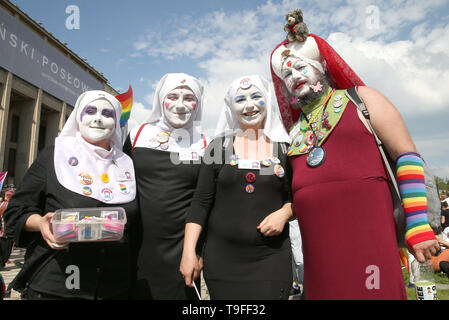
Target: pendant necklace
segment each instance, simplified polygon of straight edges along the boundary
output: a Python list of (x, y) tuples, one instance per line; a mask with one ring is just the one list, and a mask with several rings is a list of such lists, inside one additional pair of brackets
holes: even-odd
[[(312, 126), (310, 126), (310, 125), (311, 120), (308, 124), (308, 126), (311, 130), (313, 134), (313, 146), (309, 152), (307, 156), (306, 163), (311, 167), (317, 167), (321, 165), (324, 161), (326, 157), (326, 153), (324, 149), (320, 146), (318, 146), (318, 141), (316, 133)], [(326, 113), (327, 104), (335, 89), (332, 89), (322, 106), (323, 108), (324, 106), (323, 115), (325, 111)], [(320, 124), (318, 128), (318, 133), (321, 129), (323, 121), (323, 117), (321, 117)]]

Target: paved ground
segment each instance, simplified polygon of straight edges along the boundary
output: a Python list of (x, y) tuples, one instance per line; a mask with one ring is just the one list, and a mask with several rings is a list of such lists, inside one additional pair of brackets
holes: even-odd
[[(0, 268), (0, 272), (5, 280), (6, 288), (21, 269), (21, 265), (23, 262), (23, 258), (26, 250), (21, 251), (20, 249), (14, 249), (12, 253), (9, 261), (4, 268)], [(204, 300), (210, 300), (209, 293), (202, 274), (201, 272), (201, 295)], [(4, 300), (20, 300), (20, 295), (17, 291), (12, 290), (10, 298)], [(288, 300), (299, 300), (300, 296), (291, 296)]]
[[(14, 249), (10, 257), (9, 261), (4, 268), (0, 268), (0, 272), (4, 279), (6, 286), (7, 287), (21, 269), (21, 265), (23, 262), (23, 258), (26, 250), (21, 251), (20, 249)], [(10, 298), (4, 300), (20, 300), (20, 294), (13, 290)]]

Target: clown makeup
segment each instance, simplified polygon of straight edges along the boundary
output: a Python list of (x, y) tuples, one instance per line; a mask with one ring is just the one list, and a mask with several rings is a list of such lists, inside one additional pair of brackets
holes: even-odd
[(320, 72), (310, 64), (299, 59), (290, 57), (284, 63), (282, 73), (283, 80), (289, 93), (292, 98), (292, 104), (300, 107), (306, 105), (320, 97), (325, 92), (328, 83), (325, 75)]
[(113, 106), (106, 99), (99, 99), (89, 103), (82, 111), (78, 120), (79, 130), (84, 139), (90, 143), (95, 144), (98, 142), (107, 140), (109, 143), (109, 139), (112, 135), (115, 129), (116, 123), (116, 115)]
[(263, 121), (265, 120), (267, 111), (266, 108), (266, 101), (264, 96), (258, 88), (252, 85), (248, 89), (239, 88), (237, 91), (232, 104), (233, 111), (240, 125), (243, 130), (250, 129), (256, 129), (263, 128)]
[(186, 86), (182, 86), (174, 89), (169, 92), (165, 97), (163, 101), (163, 108), (165, 117), (168, 123), (175, 128), (180, 128), (184, 127), (190, 123), (193, 119), (193, 114), (197, 107), (197, 99), (192, 90)]

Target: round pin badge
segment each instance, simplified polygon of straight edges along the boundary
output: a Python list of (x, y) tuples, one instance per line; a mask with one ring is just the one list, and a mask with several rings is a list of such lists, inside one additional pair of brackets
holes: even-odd
[(159, 143), (163, 144), (167, 142), (168, 142), (170, 134), (164, 131), (162, 131), (158, 133), (156, 138)]
[(334, 111), (334, 113), (339, 113), (341, 110), (341, 108), (335, 108)]
[(93, 183), (93, 179), (92, 178), (89, 174), (85, 173), (81, 173), (78, 175), (80, 178), (80, 183), (84, 185), (91, 185)]
[(327, 111), (325, 112), (324, 112), (322, 116), (322, 120), (326, 120), (328, 118), (329, 114)]
[(252, 183), (256, 181), (256, 175), (254, 173), (250, 172), (246, 174), (246, 181), (250, 183)]
[(308, 149), (306, 144), (304, 143), (299, 147), (299, 151), (302, 153), (306, 152), (307, 150)]
[(109, 182), (109, 178), (108, 174), (104, 173), (101, 175), (101, 180), (103, 183), (107, 183)]
[(161, 143), (159, 147), (161, 148), (159, 149), (165, 150), (163, 151), (168, 150), (169, 146), (169, 144), (167, 143)]
[(285, 174), (285, 170), (284, 169), (281, 165), (277, 164), (274, 168), (274, 173), (275, 173), (277, 177), (282, 178), (283, 178)]
[(270, 160), (271, 162), (275, 164), (279, 164), (280, 162), (280, 160), (276, 157), (272, 157)]
[(124, 184), (119, 184), (119, 189), (122, 194), (129, 194), (129, 192), (130, 192), (128, 187)]
[(268, 167), (271, 165), (271, 161), (269, 160), (262, 160), (261, 164), (263, 165), (261, 166)]
[(70, 157), (68, 161), (68, 164), (71, 166), (77, 166), (78, 164), (79, 163), (77, 158), (75, 157)]
[(249, 78), (244, 78), (246, 79), (242, 79), (240, 83), (240, 88), (245, 89), (247, 89), (252, 86), (251, 81)]
[(245, 191), (250, 194), (254, 192), (255, 190), (255, 189), (254, 185), (250, 184), (248, 184), (247, 186), (246, 184)]
[(287, 151), (287, 155), (289, 156), (293, 154), (294, 150), (292, 147), (293, 146), (290, 146)]
[(113, 199), (113, 194), (111, 189), (107, 188), (103, 188), (101, 191), (102, 198), (106, 201), (109, 201)]
[(235, 155), (231, 155), (230, 158), (230, 165), (232, 166), (236, 166), (238, 163), (238, 156), (234, 154)]
[(340, 101), (342, 98), (342, 96), (340, 95), (336, 95), (334, 98), (335, 101)]
[(90, 187), (86, 186), (82, 188), (82, 193), (85, 195), (91, 195), (92, 193), (92, 189)]

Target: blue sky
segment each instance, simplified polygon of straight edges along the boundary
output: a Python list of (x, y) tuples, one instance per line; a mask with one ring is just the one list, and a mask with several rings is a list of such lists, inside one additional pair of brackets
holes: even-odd
[[(437, 175), (449, 178), (449, 122), (447, 93), (449, 88), (449, 0), (418, 1), (407, 0), (332, 0), (310, 1), (285, 0), (231, 1), (198, 0), (192, 1), (147, 1), (139, 0), (121, 1), (11, 0), (35, 20), (42, 22), (44, 27), (80, 56), (85, 58), (96, 69), (104, 74), (114, 88), (122, 91), (132, 84), (134, 91), (134, 105), (130, 126), (136, 125), (146, 117), (151, 107), (154, 88), (160, 78), (167, 72), (185, 72), (200, 78), (205, 86), (204, 128), (214, 128), (227, 86), (234, 78), (248, 74), (259, 74), (270, 80), (269, 55), (276, 44), (284, 39), (284, 14), (293, 9), (301, 8), (310, 31), (326, 39), (356, 72), (367, 85), (377, 88), (389, 98), (400, 111), (419, 150)], [(80, 30), (68, 30), (65, 26), (68, 5), (77, 5), (80, 11)]]

